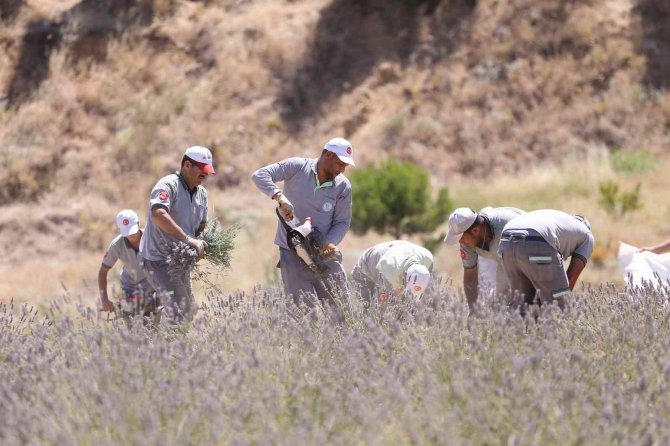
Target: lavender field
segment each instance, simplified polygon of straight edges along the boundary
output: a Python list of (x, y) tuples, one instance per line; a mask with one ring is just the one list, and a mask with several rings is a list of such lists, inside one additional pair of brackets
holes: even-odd
[(624, 290), (606, 286), (579, 291), (575, 304), (565, 313), (545, 309), (534, 322), (492, 305), (470, 319), (465, 306), (448, 287), (441, 287), (421, 302), (394, 304), (365, 312), (355, 301), (346, 305), (344, 322), (338, 325), (320, 311), (302, 316), (275, 290), (256, 290), (252, 295), (210, 297), (189, 329), (179, 334), (165, 328), (145, 329), (140, 322), (129, 327), (121, 320), (106, 322), (75, 298), (65, 296), (43, 314), (31, 308), (2, 307), (0, 323), (0, 443), (6, 445), (146, 445), (343, 444), (620, 445), (670, 445), (670, 348), (669, 307), (664, 293), (653, 290)]

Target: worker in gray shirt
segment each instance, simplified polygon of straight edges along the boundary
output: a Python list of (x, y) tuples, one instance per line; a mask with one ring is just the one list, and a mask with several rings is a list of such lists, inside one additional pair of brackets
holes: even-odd
[(212, 154), (206, 147), (194, 146), (186, 149), (181, 164), (181, 170), (159, 180), (151, 191), (148, 213), (149, 217), (145, 232), (140, 245), (140, 253), (144, 270), (149, 281), (155, 289), (165, 308), (168, 322), (175, 324), (190, 320), (196, 308), (191, 285), (190, 269), (174, 270), (167, 261), (173, 247), (180, 241), (185, 243), (195, 250), (198, 256), (202, 256), (207, 246), (204, 241), (196, 238), (204, 229), (207, 221), (208, 209), (207, 191), (201, 184), (209, 175), (214, 174)]
[(449, 229), (444, 241), (448, 245), (460, 244), (460, 255), (463, 267), (463, 282), (466, 299), (471, 310), (476, 303), (479, 291), (479, 276), (478, 265), (479, 257), (495, 260), (497, 264), (495, 282), (496, 294), (501, 295), (509, 291), (509, 283), (502, 264), (502, 260), (498, 255), (498, 248), (503, 228), (510, 220), (524, 213), (521, 209), (510, 207), (488, 207), (476, 212), (468, 208), (457, 208), (450, 216), (448, 222)]
[(137, 214), (132, 209), (124, 209), (117, 214), (116, 221), (120, 234), (113, 239), (105, 253), (98, 274), (98, 281), (102, 311), (114, 312), (114, 305), (109, 299), (107, 291), (107, 277), (110, 270), (120, 259), (123, 266), (120, 274), (122, 295), (121, 307), (123, 312), (129, 314), (142, 314), (147, 317), (154, 310), (153, 303), (154, 290), (147, 280), (145, 274), (140, 265), (139, 247), (143, 232), (140, 228)]
[(363, 301), (367, 305), (376, 302), (385, 303), (390, 296), (401, 297), (406, 293), (418, 299), (422, 296), (429, 284), (433, 267), (433, 256), (431, 252), (423, 247), (405, 240), (394, 240), (380, 243), (365, 250), (359, 258), (352, 272), (352, 278), (357, 287)]
[[(348, 166), (354, 166), (352, 146), (345, 138), (333, 138), (326, 144), (319, 158), (314, 159), (294, 157), (262, 167), (252, 174), (252, 179), (258, 188), (269, 197), (277, 201), (280, 213), (286, 220), (301, 223), (309, 216), (313, 226), (320, 233), (324, 256), (336, 258), (339, 251), (337, 247), (349, 229), (351, 220), (352, 199), (351, 184), (343, 174)], [(281, 275), (286, 295), (291, 296), (296, 304), (303, 302), (311, 306), (314, 293), (321, 301), (334, 304), (332, 293), (323, 287), (323, 279), (334, 286), (338, 292), (347, 293), (346, 274), (340, 261), (328, 262), (328, 270), (323, 277), (318, 277), (304, 265), (300, 261), (297, 255), (288, 248), (285, 226), (278, 222), (274, 243), (279, 247)], [(283, 180), (283, 191), (275, 184)]]
[[(509, 221), (503, 229), (498, 251), (502, 258), (504, 268), (510, 283), (510, 288), (523, 300), (515, 303), (519, 305), (537, 303), (542, 304), (555, 302), (562, 308), (591, 256), (594, 246), (594, 237), (590, 229), (590, 223), (582, 216), (568, 214), (559, 210), (543, 209), (523, 214)], [(567, 258), (571, 259), (566, 273), (564, 262)]]

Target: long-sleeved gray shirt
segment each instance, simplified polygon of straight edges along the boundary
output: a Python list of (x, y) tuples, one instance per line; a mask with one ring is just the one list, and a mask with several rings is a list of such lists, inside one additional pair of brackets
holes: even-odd
[(549, 209), (542, 209), (523, 214), (509, 221), (503, 229), (503, 236), (516, 233), (525, 233), (531, 235), (540, 235), (546, 242), (560, 253), (564, 259), (574, 256), (581, 258), (586, 263), (590, 259), (594, 246), (594, 236), (584, 222), (574, 216), (561, 211)]
[[(284, 181), (284, 187), (282, 193), (294, 205), (294, 214), (302, 223), (306, 217), (312, 217), (312, 226), (318, 230), (323, 236), (321, 241), (324, 246), (330, 243), (337, 245), (341, 242), (350, 226), (352, 207), (352, 199), (351, 184), (345, 176), (340, 174), (333, 180), (319, 185), (317, 174), (317, 159), (302, 158), (294, 157), (262, 167), (252, 174), (252, 179), (258, 188), (270, 198), (280, 191), (275, 182)], [(276, 235), (274, 243), (282, 248), (289, 249), (286, 240), (286, 231), (282, 224), (278, 222)]]

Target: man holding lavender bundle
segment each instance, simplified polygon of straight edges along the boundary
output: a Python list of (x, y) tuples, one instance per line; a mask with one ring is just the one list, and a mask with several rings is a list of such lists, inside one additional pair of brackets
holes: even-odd
[(191, 320), (196, 308), (191, 285), (191, 267), (176, 269), (168, 261), (175, 246), (182, 242), (194, 250), (198, 257), (202, 257), (208, 247), (206, 242), (196, 237), (202, 233), (207, 223), (208, 213), (208, 205), (207, 190), (201, 185), (208, 175), (214, 174), (212, 154), (206, 147), (194, 146), (185, 150), (180, 170), (159, 180), (151, 191), (147, 226), (140, 245), (140, 252), (143, 268), (149, 281), (155, 289), (165, 309), (168, 322), (176, 324)]

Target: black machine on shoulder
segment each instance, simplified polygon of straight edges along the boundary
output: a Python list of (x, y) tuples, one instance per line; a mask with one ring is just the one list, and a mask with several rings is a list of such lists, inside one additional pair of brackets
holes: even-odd
[(282, 216), (276, 207), (276, 214), (286, 230), (287, 238), (287, 243), (291, 251), (293, 251), (304, 265), (314, 273), (321, 273), (325, 272), (325, 264), (336, 259), (322, 254), (321, 233), (310, 226), (305, 227), (305, 225), (297, 226), (292, 222), (287, 222)]

